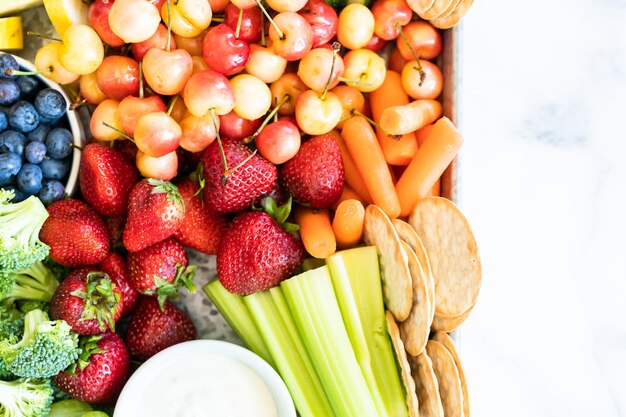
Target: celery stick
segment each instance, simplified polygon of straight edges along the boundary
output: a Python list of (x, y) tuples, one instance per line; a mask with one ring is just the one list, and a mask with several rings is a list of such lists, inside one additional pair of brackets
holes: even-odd
[(262, 358), (275, 368), (271, 355), (261, 335), (255, 325), (241, 295), (234, 294), (225, 289), (219, 280), (214, 280), (203, 287), (204, 292), (217, 308), (244, 343), (250, 350)]
[(331, 406), (305, 348), (291, 316), (282, 292), (281, 288), (274, 288), (268, 291), (256, 293), (246, 296), (243, 299), (256, 325), (275, 360), (276, 368), (285, 382), (290, 392), (292, 398), (301, 417), (335, 416)]
[(349, 337), (373, 398), (380, 399), (384, 410), (381, 414), (392, 417), (404, 417), (408, 416), (404, 390), (396, 364), (393, 348), (386, 330), (385, 313), (382, 294), (377, 251), (373, 245), (338, 252), (326, 259), (337, 299)]
[(337, 417), (358, 417), (379, 416), (356, 358), (346, 331), (333, 289), (328, 268), (324, 266), (286, 280), (280, 283), (290, 310), (309, 355), (315, 367)]

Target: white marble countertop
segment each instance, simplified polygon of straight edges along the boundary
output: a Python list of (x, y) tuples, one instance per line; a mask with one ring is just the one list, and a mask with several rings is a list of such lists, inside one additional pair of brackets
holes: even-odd
[(462, 356), (469, 379), (473, 416), (622, 416), (626, 414), (626, 197), (626, 138), (623, 121), (626, 117), (626, 37), (623, 30), (626, 19), (626, 1), (532, 0), (522, 2), (478, 0), (464, 21), (463, 122), (466, 143), (463, 151), (461, 205), (476, 232), (484, 265), (484, 281), (480, 300), (461, 332)]

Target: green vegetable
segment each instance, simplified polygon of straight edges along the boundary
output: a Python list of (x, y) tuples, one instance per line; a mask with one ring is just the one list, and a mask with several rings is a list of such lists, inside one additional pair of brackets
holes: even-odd
[(23, 300), (29, 300), (45, 302), (49, 302), (59, 284), (58, 280), (55, 276), (42, 262), (39, 261), (34, 263), (26, 269), (13, 271), (6, 271), (0, 272), (0, 300), (6, 301)]
[(50, 411), (47, 417), (82, 417), (87, 413), (93, 411), (93, 407), (87, 403), (78, 400), (72, 399), (66, 399), (53, 403), (50, 407)]
[(47, 378), (57, 374), (75, 362), (78, 358), (80, 351), (78, 347), (78, 336), (72, 333), (69, 324), (62, 320), (50, 321), (47, 314), (40, 310), (34, 310), (27, 313), (24, 317), (24, 332), (21, 340), (14, 337), (8, 339), (0, 340), (0, 355), (4, 361), (8, 370), (17, 376), (31, 378)]
[(44, 417), (48, 414), (53, 397), (53, 391), (51, 387), (49, 379), (40, 380), (28, 379), (19, 379), (10, 382), (4, 381), (0, 381), (0, 416), (13, 417)]
[(393, 348), (386, 329), (385, 314), (383, 302), (377, 250), (373, 245), (339, 252), (326, 259), (337, 299), (350, 340), (356, 356), (380, 415), (395, 416), (408, 416), (408, 411), (406, 405), (404, 389), (400, 382)]
[(356, 358), (345, 327), (333, 288), (328, 267), (324, 266), (304, 273), (284, 281), (281, 284), (290, 311), (335, 413), (339, 417), (366, 416), (379, 415), (377, 408)]
[(368, 7), (372, 4), (372, 0), (325, 0), (325, 2), (338, 11), (339, 11), (349, 4), (354, 3), (358, 3), (363, 4)]
[(91, 411), (82, 415), (81, 417), (109, 417), (107, 413), (100, 411)]
[(48, 215), (44, 206), (37, 197), (32, 196), (19, 203), (10, 203), (14, 196), (14, 192), (0, 189), (0, 270), (5, 271), (26, 269), (36, 262), (44, 259), (49, 254), (49, 247), (39, 240), (39, 232)]
[[(20, 311), (16, 310), (12, 304), (2, 303), (4, 304), (0, 304), (0, 340), (8, 339), (12, 338), (19, 339), (22, 337), (24, 325), (23, 315)], [(13, 373), (8, 370), (4, 361), (0, 356), (0, 380), (4, 380), (6, 381), (18, 378)]]
[(244, 301), (250, 312), (255, 323), (271, 353), (276, 368), (285, 382), (301, 417), (313, 417), (320, 416), (331, 417), (335, 415), (318, 376), (294, 322), (281, 289), (277, 287), (266, 291), (253, 294), (244, 297)]

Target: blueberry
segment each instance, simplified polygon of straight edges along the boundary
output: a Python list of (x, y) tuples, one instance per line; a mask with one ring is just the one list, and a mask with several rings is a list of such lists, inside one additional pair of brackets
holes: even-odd
[(39, 164), (44, 178), (49, 179), (53, 179), (60, 180), (64, 178), (68, 173), (70, 169), (71, 163), (71, 158), (67, 158), (62, 160), (58, 160), (46, 158)]
[[(2, 174), (0, 174), (0, 188), (4, 188), (6, 186), (10, 185), (14, 185), (15, 181), (15, 175), (11, 175), (5, 178), (2, 178)], [(0, 170), (1, 172), (1, 167)]]
[(51, 204), (56, 201), (60, 200), (64, 197), (65, 193), (65, 189), (62, 183), (58, 181), (54, 180), (44, 181), (44, 182), (38, 196), (40, 199), (46, 206)]
[(43, 177), (41, 168), (38, 165), (27, 163), (22, 166), (22, 167), (18, 174), (17, 173), (16, 182), (17, 188), (24, 193), (30, 195), (37, 194), (41, 190), (42, 186), (42, 181)]
[(26, 137), (22, 133), (12, 130), (8, 130), (0, 133), (0, 152), (12, 152), (17, 154), (21, 157), (23, 157), (25, 144), (26, 144)]
[(8, 54), (0, 54), (0, 78), (16, 79), (19, 76), (15, 75), (11, 75), (10, 71), (11, 69), (15, 70), (19, 70), (19, 65), (16, 60), (12, 55)]
[(22, 159), (18, 154), (14, 153), (0, 153), (0, 180), (6, 181), (12, 176), (17, 174), (20, 170), (22, 166)]
[(37, 79), (33, 76), (19, 76), (16, 81), (19, 87), (21, 94), (21, 98), (31, 98), (35, 95), (39, 88), (39, 83)]
[(50, 120), (58, 119), (66, 113), (67, 103), (62, 94), (57, 90), (50, 88), (45, 88), (38, 92), (35, 98), (35, 106), (40, 115), (44, 118)]
[(73, 145), (73, 140), (72, 133), (68, 129), (62, 128), (55, 128), (47, 135), (45, 144), (48, 150), (48, 157), (55, 159), (63, 159), (71, 154)]
[(4, 78), (0, 78), (0, 105), (4, 105), (6, 106), (11, 105), (17, 102), (20, 98), (20, 90), (18, 85), (16, 81)]
[(48, 118), (40, 115), (40, 123), (44, 123), (50, 126), (54, 126), (58, 124), (61, 119), (62, 118)]
[(12, 190), (13, 192), (14, 190), (14, 197), (11, 201), (12, 203), (16, 203), (20, 202), (24, 200), (29, 196), (23, 193), (13, 185), (2, 187), (2, 188), (8, 191)]
[(41, 142), (45, 142), (47, 136), (51, 129), (49, 125), (41, 123), (35, 129), (27, 134), (27, 141), (30, 142), (34, 141)]
[(12, 128), (21, 132), (26, 133), (35, 129), (39, 123), (39, 116), (36, 109), (31, 103), (22, 100), (12, 106), (9, 111), (9, 123)]
[(8, 121), (6, 113), (4, 111), (0, 110), (0, 132), (4, 131), (8, 126)]
[(25, 159), (29, 162), (35, 164), (39, 164), (44, 158), (46, 154), (47, 149), (45, 144), (41, 142), (34, 141), (27, 144), (25, 148), (24, 155)]

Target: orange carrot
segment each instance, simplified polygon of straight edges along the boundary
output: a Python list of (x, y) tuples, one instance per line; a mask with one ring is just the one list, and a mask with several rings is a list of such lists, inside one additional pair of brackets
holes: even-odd
[[(402, 80), (400, 74), (396, 72), (388, 70), (384, 81), (381, 87), (369, 94), (370, 105), (372, 116), (375, 122), (380, 124), (383, 111), (387, 108), (395, 106), (404, 106), (409, 104), (409, 98), (402, 86)], [(399, 140), (392, 137), (387, 134), (381, 129), (377, 127), (376, 132), (383, 153), (388, 164), (395, 165), (408, 165), (417, 151), (417, 145), (415, 137), (412, 132), (403, 135)]]
[(344, 185), (342, 191), (342, 193), (338, 201), (330, 207), (334, 210), (336, 210), (339, 204), (344, 201), (346, 200), (353, 199), (360, 201), (364, 206), (367, 205), (366, 201), (353, 190), (349, 185), (345, 184)]
[[(417, 139), (418, 147), (422, 146), (426, 138), (432, 129), (435, 124), (429, 124), (416, 131), (415, 135)], [(434, 196), (440, 196), (441, 190), (440, 192), (441, 184), (441, 178), (438, 178), (431, 189), (429, 195)], [(402, 175), (398, 174), (398, 178)]]
[(367, 120), (359, 116), (354, 116), (345, 123), (341, 134), (346, 144), (353, 161), (372, 198), (372, 202), (378, 206), (392, 219), (398, 217), (401, 209), (388, 166), (385, 160), (381, 149), (373, 129)]
[(429, 124), (434, 122), (442, 116), (442, 107), (441, 103), (435, 100), (416, 100), (406, 105), (388, 107), (383, 111), (379, 122), (382, 128), (391, 134), (397, 135), (401, 135), (413, 132)]
[(455, 157), (463, 142), (463, 137), (450, 120), (443, 116), (435, 124), (414, 158), (396, 184), (396, 190), (402, 208), (401, 213), (402, 217), (410, 215), (418, 200), (427, 196), (435, 183)]
[(358, 195), (368, 203), (372, 203), (372, 198), (357, 168), (342, 136), (335, 130), (328, 133), (334, 136), (340, 149), (344, 166), (344, 175), (345, 183), (349, 185)]
[(352, 199), (348, 199), (339, 204), (332, 222), (332, 228), (334, 232), (338, 247), (343, 248), (353, 247), (361, 241), (363, 230), (364, 215), (365, 211), (363, 204), (358, 200)]
[(323, 259), (335, 253), (336, 249), (336, 244), (335, 235), (332, 228), (328, 209), (316, 209), (300, 206), (295, 210), (295, 221), (300, 227), (299, 233), (304, 246), (307, 252), (313, 257)]

